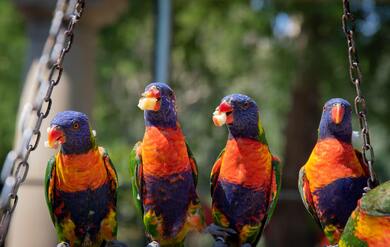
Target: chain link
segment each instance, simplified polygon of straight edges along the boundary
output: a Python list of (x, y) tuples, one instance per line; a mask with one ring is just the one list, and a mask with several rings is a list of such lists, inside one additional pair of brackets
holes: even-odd
[(373, 167), (375, 157), (373, 148), (370, 142), (370, 136), (367, 119), (367, 114), (366, 99), (362, 95), (360, 86), (362, 81), (362, 74), (359, 65), (359, 60), (354, 38), (355, 30), (355, 21), (353, 16), (350, 10), (349, 0), (343, 0), (343, 9), (342, 22), (343, 30), (347, 40), (348, 51), (349, 71), (350, 79), (353, 85), (355, 86), (356, 94), (354, 101), (355, 112), (358, 117), (362, 136), (363, 138), (363, 144), (362, 149), (363, 161), (367, 167), (369, 172), (370, 177), (367, 182), (367, 186), (366, 191), (367, 191), (375, 187), (378, 183), (376, 176), (374, 172)]
[[(41, 135), (40, 129), (43, 120), (48, 117), (52, 104), (52, 99), (51, 97), (54, 87), (58, 85), (62, 75), (64, 58), (71, 48), (73, 42), (75, 25), (80, 19), (84, 10), (85, 4), (85, 0), (77, 0), (74, 6), (70, 6), (70, 0), (58, 0), (51, 25), (49, 34), (39, 61), (35, 81), (36, 83), (34, 103), (28, 102), (24, 105), (17, 127), (21, 134), (21, 140), (18, 141), (15, 150), (10, 151), (4, 163), (1, 175), (1, 179), (4, 185), (0, 195), (0, 247), (4, 243), (8, 230), (12, 214), (17, 205), (18, 199), (17, 193), (20, 186), (25, 180), (27, 176), (29, 168), (28, 160), (30, 153), (37, 148)], [(64, 26), (68, 9), (72, 10), (67, 26)], [(45, 75), (49, 75), (47, 79), (44, 79)], [(32, 124), (33, 128), (29, 127)]]

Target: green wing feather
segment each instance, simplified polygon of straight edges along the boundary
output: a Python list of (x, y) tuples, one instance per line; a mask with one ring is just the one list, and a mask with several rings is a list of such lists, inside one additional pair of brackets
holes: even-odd
[[(55, 221), (53, 209), (53, 195), (54, 187), (53, 189), (54, 184), (53, 182), (52, 185), (50, 185), (53, 178), (53, 172), (55, 168), (55, 157), (53, 156), (48, 162), (46, 169), (45, 176), (45, 197), (47, 206), (49, 210), (49, 211), (53, 224)], [(49, 190), (53, 192), (50, 195)]]
[(212, 196), (214, 192), (214, 191), (219, 175), (221, 165), (222, 161), (222, 158), (225, 151), (225, 149), (223, 149), (220, 153), (218, 157), (217, 158), (216, 162), (215, 162), (211, 172), (210, 178), (211, 192), (210, 190)]
[(144, 212), (143, 210), (142, 193), (142, 159), (141, 155), (137, 153), (137, 150), (141, 144), (141, 142), (137, 142), (139, 143), (136, 143), (130, 154), (130, 176), (132, 188), (132, 194), (135, 205), (138, 211), (142, 216)]
[(276, 207), (277, 201), (278, 201), (281, 188), (281, 164), (279, 159), (278, 158), (273, 156), (272, 159), (272, 177), (271, 194), (271, 198), (270, 205), (268, 211), (267, 217), (266, 224), (268, 224), (271, 218)]
[[(103, 158), (104, 162), (109, 178), (111, 192), (113, 192), (113, 198), (112, 198), (115, 203), (115, 214), (117, 211), (117, 200), (118, 186), (119, 186), (117, 173), (115, 167), (112, 162), (107, 151), (103, 148)], [(112, 227), (112, 232), (113, 236), (116, 236), (117, 234), (118, 227), (117, 218), (115, 218), (115, 224), (113, 228)]]
[(112, 162), (107, 151), (103, 148), (103, 160), (105, 161), (104, 163), (109, 172), (111, 185), (112, 185), (112, 189), (115, 190), (115, 200), (117, 196), (118, 181), (118, 178), (117, 173), (115, 167)]
[(300, 170), (299, 174), (298, 187), (301, 197), (303, 203), (308, 212), (320, 227), (321, 229), (323, 228), (317, 215), (316, 212), (313, 199), (309, 188), (309, 181), (307, 180), (304, 168), (303, 166)]
[(188, 144), (186, 142), (186, 145), (188, 156), (190, 160), (191, 164), (193, 178), (195, 186), (195, 187), (197, 186), (198, 178), (198, 167), (196, 161), (190, 148)]

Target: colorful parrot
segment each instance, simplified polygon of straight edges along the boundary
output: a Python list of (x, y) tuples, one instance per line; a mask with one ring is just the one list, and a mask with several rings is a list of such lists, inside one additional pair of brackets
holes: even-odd
[(357, 208), (353, 212), (346, 225), (339, 243), (339, 247), (390, 247), (390, 181), (385, 182), (367, 193), (359, 200)]
[(48, 162), (45, 178), (45, 187), (46, 199), (52, 220), (55, 226), (59, 240), (70, 246), (100, 247), (111, 241), (116, 239), (117, 226), (116, 211), (116, 203), (118, 182), (115, 169), (105, 149), (97, 146), (95, 139), (95, 132), (91, 130), (87, 115), (74, 111), (65, 111), (57, 114), (52, 121), (48, 131), (48, 137), (47, 146), (53, 148), (61, 147), (60, 151)]
[(138, 142), (133, 149), (130, 156), (130, 167), (133, 195), (136, 205), (142, 214), (144, 226), (148, 236), (153, 242), (147, 246), (155, 246), (156, 242), (162, 246), (183, 246), (184, 239), (189, 231), (194, 229), (199, 231), (203, 229), (204, 224), (203, 213), (196, 191), (198, 170), (195, 160), (186, 142), (177, 118), (175, 103), (175, 96), (173, 91), (166, 83), (151, 83), (146, 88), (138, 105), (140, 109), (144, 110), (144, 116), (146, 128), (142, 142)]
[(211, 173), (211, 184), (212, 206), (214, 224), (208, 227), (208, 231), (216, 238), (216, 246), (256, 246), (261, 236), (263, 230), (271, 218), (277, 202), (281, 186), (281, 170), (280, 161), (271, 154), (266, 140), (265, 133), (260, 120), (258, 108), (254, 100), (243, 94), (233, 94), (223, 98), (213, 115), (213, 120), (216, 126), (227, 124), (229, 135), (226, 146), (215, 163)]
[(324, 232), (330, 244), (337, 244), (347, 220), (356, 206), (357, 202), (361, 197), (367, 184), (368, 176), (368, 171), (362, 160), (362, 154), (354, 149), (351, 143), (352, 130), (351, 117), (351, 105), (345, 99), (335, 98), (326, 102), (323, 111), (320, 123), (318, 139), (309, 159), (299, 172), (299, 183), (298, 185), (302, 200), (306, 208)]

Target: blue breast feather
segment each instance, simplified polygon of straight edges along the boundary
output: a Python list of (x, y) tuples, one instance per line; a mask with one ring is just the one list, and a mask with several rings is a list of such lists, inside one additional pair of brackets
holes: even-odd
[(261, 190), (255, 190), (247, 188), (225, 181), (218, 181), (213, 194), (213, 204), (229, 219), (230, 226), (238, 230), (237, 227), (241, 227), (248, 224), (253, 225), (259, 224), (264, 219), (268, 206), (268, 193)]
[(145, 214), (152, 209), (157, 216), (161, 216), (163, 220), (163, 233), (164, 237), (173, 237), (180, 231), (185, 221), (188, 208), (190, 202), (196, 203), (198, 200), (195, 189), (192, 173), (191, 171), (187, 172), (179, 173), (164, 177), (160, 177), (148, 175), (144, 175), (144, 189), (143, 193), (144, 197), (144, 202), (152, 202), (144, 205)]
[(353, 178), (349, 177), (345, 178), (339, 179), (320, 189), (319, 189), (312, 194), (318, 196), (318, 206), (317, 213), (322, 212), (319, 216), (321, 222), (326, 225), (331, 224), (340, 227), (344, 227), (350, 215), (355, 208), (357, 204), (357, 202), (361, 197), (367, 182), (367, 177)]
[(70, 216), (76, 227), (75, 229), (75, 233), (77, 237), (82, 239), (88, 233), (91, 238), (94, 239), (99, 231), (101, 222), (107, 215), (110, 207), (115, 207), (114, 194), (110, 189), (110, 185), (107, 182), (95, 190), (90, 189), (79, 192), (65, 192), (58, 190), (55, 191), (54, 206), (55, 209), (61, 206), (62, 202), (64, 204), (64, 208), (60, 212), (56, 214), (57, 220), (60, 224), (65, 217)]

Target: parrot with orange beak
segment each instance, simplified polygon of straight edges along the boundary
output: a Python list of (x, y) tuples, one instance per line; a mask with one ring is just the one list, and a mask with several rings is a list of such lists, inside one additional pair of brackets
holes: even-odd
[(256, 246), (265, 227), (271, 218), (277, 202), (281, 186), (281, 170), (280, 161), (271, 154), (259, 116), (259, 111), (255, 101), (246, 95), (238, 94), (232, 94), (224, 98), (213, 114), (213, 121), (216, 126), (227, 125), (229, 132), (227, 143), (214, 165), (211, 174), (212, 211), (214, 224), (210, 225), (207, 230), (211, 233), (216, 240), (214, 246)]
[(202, 230), (204, 226), (204, 216), (196, 190), (198, 173), (196, 162), (186, 142), (177, 118), (176, 105), (176, 99), (173, 91), (166, 83), (151, 83), (146, 88), (139, 102), (138, 107), (143, 110), (146, 128), (142, 142), (137, 142), (130, 155), (130, 172), (132, 183), (133, 198), (136, 206), (141, 214), (147, 235), (153, 241), (147, 246), (182, 246), (188, 232), (192, 230)]
[(337, 244), (349, 217), (363, 194), (369, 177), (367, 168), (363, 162), (361, 153), (354, 149), (351, 142), (352, 136), (352, 129), (351, 116), (352, 110), (349, 102), (340, 98), (334, 98), (325, 103), (319, 127), (318, 138), (317, 142), (306, 164), (300, 169), (298, 187), (305, 207), (322, 229), (330, 244)]
[(45, 195), (48, 208), (59, 239), (62, 243), (58, 246), (80, 246), (97, 247), (109, 245), (115, 242), (117, 229), (116, 205), (118, 181), (115, 169), (105, 149), (97, 146), (95, 138), (96, 133), (91, 130), (87, 116), (81, 112), (71, 111), (65, 111), (57, 114), (52, 121), (48, 131), (48, 140), (45, 144), (51, 148), (60, 148), (59, 152), (49, 160), (46, 170), (45, 179)]

